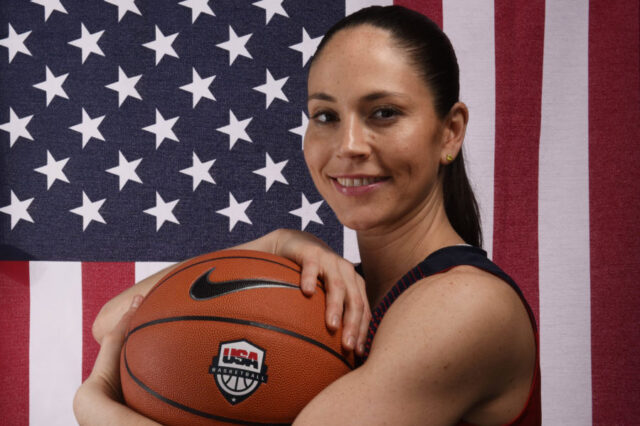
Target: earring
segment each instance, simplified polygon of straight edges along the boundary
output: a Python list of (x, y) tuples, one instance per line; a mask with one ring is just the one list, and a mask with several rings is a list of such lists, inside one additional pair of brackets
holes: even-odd
[(452, 155), (448, 154), (446, 156), (446, 160), (450, 162), (454, 160), (453, 159)]

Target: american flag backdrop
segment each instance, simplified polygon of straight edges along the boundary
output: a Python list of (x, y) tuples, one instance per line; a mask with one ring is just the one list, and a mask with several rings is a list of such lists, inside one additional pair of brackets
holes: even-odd
[[(278, 227), (302, 228), (319, 236), (350, 260), (358, 260), (353, 232), (343, 229), (314, 188), (301, 157), (306, 124), (305, 83), (309, 60), (324, 32), (339, 18), (366, 5), (392, 2), (364, 0), (0, 0), (0, 384), (0, 425), (75, 425), (71, 405), (74, 392), (91, 370), (98, 348), (91, 336), (91, 323), (102, 305), (121, 290), (171, 262), (252, 239)], [(456, 48), (461, 68), (461, 97), (471, 110), (465, 148), (469, 172), (480, 202), (486, 248), (494, 260), (517, 280), (535, 310), (540, 324), (543, 420), (544, 425), (633, 425), (640, 416), (640, 224), (640, 40), (640, 6), (637, 0), (408, 0), (395, 2), (425, 13), (442, 26)]]

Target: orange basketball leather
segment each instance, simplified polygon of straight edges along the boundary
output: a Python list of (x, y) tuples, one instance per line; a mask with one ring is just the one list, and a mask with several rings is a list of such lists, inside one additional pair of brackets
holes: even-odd
[(330, 383), (351, 370), (354, 364), (353, 354), (342, 351), (340, 331), (331, 334), (325, 324), (325, 294), (320, 282), (314, 297), (305, 297), (299, 289), (300, 267), (287, 259), (265, 253), (242, 250), (229, 250), (202, 255), (189, 261), (160, 280), (147, 296), (132, 319), (121, 356), (121, 375), (123, 392), (127, 405), (145, 415), (165, 425), (256, 424), (291, 423), (302, 408), (318, 393)]

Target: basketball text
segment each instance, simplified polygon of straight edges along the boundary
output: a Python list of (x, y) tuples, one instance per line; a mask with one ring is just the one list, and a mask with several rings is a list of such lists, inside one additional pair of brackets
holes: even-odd
[(223, 362), (226, 364), (236, 364), (246, 366), (251, 366), (257, 369), (258, 367), (258, 354), (255, 352), (248, 352), (242, 349), (229, 348), (225, 348)]

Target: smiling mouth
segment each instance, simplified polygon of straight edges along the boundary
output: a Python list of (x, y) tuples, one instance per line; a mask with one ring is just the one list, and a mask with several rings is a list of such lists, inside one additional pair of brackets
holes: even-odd
[(337, 178), (332, 178), (335, 180), (343, 187), (359, 187), (369, 185), (389, 179), (386, 177), (372, 177), (350, 178), (345, 178), (339, 177)]

